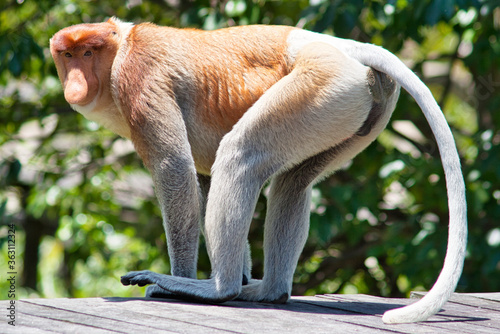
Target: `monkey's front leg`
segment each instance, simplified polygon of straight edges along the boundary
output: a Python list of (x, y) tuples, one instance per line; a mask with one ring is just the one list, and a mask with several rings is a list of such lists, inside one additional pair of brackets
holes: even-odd
[(190, 163), (181, 161), (174, 161), (171, 167), (161, 167), (153, 171), (153, 177), (155, 185), (155, 189), (162, 213), (163, 219), (163, 223), (166, 235), (172, 275), (185, 277), (196, 278), (196, 274), (199, 234), (200, 227), (199, 226), (201, 210), (200, 205), (200, 196), (195, 174), (194, 169)]
[(205, 280), (195, 280), (187, 278), (162, 275), (146, 271), (129, 273), (121, 278), (124, 285), (135, 284), (142, 286), (148, 284), (154, 284), (178, 296), (184, 296), (199, 300), (211, 302), (223, 302), (234, 298), (239, 295), (242, 285), (242, 276), (248, 230), (261, 186), (269, 174), (260, 178), (254, 176), (254, 168), (246, 158), (235, 158), (232, 153), (237, 152), (227, 147), (228, 152), (219, 155), (221, 161), (214, 166), (211, 186), (208, 199), (205, 221), (206, 236), (212, 267), (212, 278)]
[[(199, 224), (201, 209), (198, 200), (199, 196), (197, 187), (196, 178), (188, 171), (181, 173), (178, 168), (175, 172), (162, 170), (153, 174), (156, 186), (156, 191), (163, 217), (163, 222), (166, 235), (171, 267), (171, 274), (176, 276), (196, 278), (196, 270), (198, 249), (199, 231)], [(175, 297), (175, 295), (157, 285), (151, 285), (146, 290), (145, 296), (155, 298), (166, 298)], [(181, 180), (173, 181), (172, 179), (173, 174), (183, 179), (180, 186), (174, 185), (170, 182), (178, 183)], [(175, 194), (169, 189), (177, 189)], [(148, 272), (152, 277), (156, 274), (152, 272)], [(151, 281), (142, 285), (154, 283)]]
[[(202, 202), (192, 159), (184, 152), (185, 156), (166, 159), (151, 168), (157, 196), (162, 213), (171, 267), (171, 274), (176, 276), (196, 278), (196, 274), (199, 234), (199, 226)], [(162, 298), (176, 297), (175, 295), (157, 285), (152, 285), (147, 288), (145, 297)], [(160, 275), (146, 270), (140, 278), (135, 278), (144, 285), (154, 283)]]
[[(155, 185), (155, 190), (163, 217), (163, 223), (166, 235), (172, 275), (196, 279), (196, 274), (202, 201), (193, 159), (184, 122), (180, 112), (176, 112), (174, 104), (169, 105), (169, 100), (165, 98), (160, 106), (153, 105), (154, 99), (149, 103), (156, 110), (170, 110), (168, 115), (157, 116), (154, 112), (144, 113), (143, 122), (132, 128), (132, 139), (137, 151), (150, 171)], [(155, 297), (167, 297), (171, 295), (167, 292), (162, 296), (162, 289), (154, 286), (147, 289), (146, 296)], [(154, 283), (155, 279), (151, 277), (147, 282)], [(127, 285), (127, 278), (123, 278), (122, 282)], [(150, 115), (156, 116), (150, 119)]]

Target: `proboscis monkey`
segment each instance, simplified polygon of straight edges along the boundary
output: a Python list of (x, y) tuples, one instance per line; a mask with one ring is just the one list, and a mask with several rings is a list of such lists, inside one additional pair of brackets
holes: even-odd
[[(63, 29), (52, 38), (50, 46), (67, 102), (77, 111), (133, 142), (137, 151), (152, 175), (163, 216), (172, 268), (172, 276), (146, 271), (130, 272), (121, 278), (123, 284), (150, 285), (145, 295), (154, 297), (177, 296), (211, 302), (222, 302), (233, 299), (282, 303), (287, 301), (291, 293), (293, 273), (308, 233), (310, 196), (312, 185), (335, 171), (369, 145), (385, 127), (395, 107), (401, 85), (414, 97), (428, 120), (439, 146), (447, 182), (450, 216), (448, 249), (443, 269), (433, 288), (422, 300), (402, 308), (385, 312), (383, 320), (388, 323), (423, 321), (440, 309), (454, 291), (463, 267), (467, 233), (465, 191), (458, 154), (452, 134), (440, 109), (428, 88), (394, 55), (379, 47), (284, 26), (247, 26), (208, 31), (162, 27), (147, 23), (135, 25), (112, 18), (105, 23), (76, 25)], [(270, 184), (265, 230), (265, 267), (263, 280), (251, 279), (246, 239), (259, 192), (268, 179)], [(211, 279), (196, 280), (196, 268), (200, 220), (203, 226), (212, 267)]]

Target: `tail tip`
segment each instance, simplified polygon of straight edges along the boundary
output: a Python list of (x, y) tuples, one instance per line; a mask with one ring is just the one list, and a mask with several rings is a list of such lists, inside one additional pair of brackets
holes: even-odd
[(402, 322), (400, 318), (394, 310), (390, 310), (392, 311), (387, 311), (383, 314), (382, 321), (386, 324), (395, 324), (402, 323)]
[(426, 321), (430, 316), (434, 314), (434, 312), (419, 312), (412, 307), (405, 307), (399, 308), (387, 311), (383, 314), (382, 321), (386, 324), (395, 324), (412, 323)]

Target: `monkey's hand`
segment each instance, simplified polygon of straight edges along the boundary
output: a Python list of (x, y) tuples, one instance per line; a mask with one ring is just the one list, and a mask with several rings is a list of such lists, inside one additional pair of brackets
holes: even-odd
[(122, 284), (127, 285), (136, 285), (143, 286), (149, 284), (153, 284), (153, 285), (148, 286), (145, 293), (145, 297), (150, 298), (176, 299), (187, 299), (183, 296), (179, 296), (163, 288), (156, 284), (154, 284), (151, 281), (153, 281), (155, 275), (162, 275), (146, 270), (144, 271), (129, 272), (127, 275), (122, 276), (121, 279)]
[(157, 283), (157, 281), (161, 280), (161, 274), (156, 273), (148, 270), (144, 270), (142, 271), (132, 271), (121, 277), (121, 283), (124, 285), (133, 285), (144, 286), (149, 284), (153, 284)]
[(194, 300), (212, 303), (221, 303), (235, 298), (239, 294), (241, 287), (241, 280), (237, 280), (231, 284), (227, 283), (218, 285), (224, 287), (218, 289), (214, 279), (199, 280), (190, 278), (166, 275), (145, 270), (143, 271), (136, 271), (130, 272), (120, 278), (123, 285), (133, 285), (144, 286), (150, 284), (157, 284), (148, 289), (146, 296), (154, 297), (158, 291), (163, 296), (162, 288), (167, 294), (172, 293), (164, 298), (170, 298)]

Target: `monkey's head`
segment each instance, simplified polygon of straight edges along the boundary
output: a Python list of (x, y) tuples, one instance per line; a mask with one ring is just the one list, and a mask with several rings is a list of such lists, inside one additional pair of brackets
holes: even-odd
[(104, 23), (90, 24), (81, 24), (68, 27), (57, 32), (50, 41), (50, 50), (56, 66), (57, 72), (63, 86), (65, 99), (73, 108), (79, 111), (83, 106), (89, 113), (98, 104), (102, 94), (109, 94), (109, 85), (111, 69), (120, 41), (119, 21), (113, 18)]

